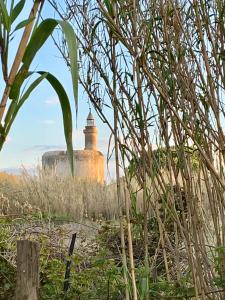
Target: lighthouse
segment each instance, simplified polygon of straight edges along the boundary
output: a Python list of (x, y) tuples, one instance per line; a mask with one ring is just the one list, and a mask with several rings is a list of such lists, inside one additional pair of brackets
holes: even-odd
[[(103, 154), (99, 151), (97, 146), (98, 130), (95, 124), (95, 120), (93, 116), (90, 110), (86, 120), (86, 125), (83, 131), (84, 135), (84, 141), (85, 143), (84, 150), (73, 150), (74, 164), (74, 173), (75, 177), (83, 179), (100, 183), (104, 183), (104, 158)], [(55, 172), (57, 176), (71, 176), (70, 167), (66, 151), (49, 151), (44, 153), (42, 157), (42, 165), (44, 169), (51, 169)]]
[(85, 137), (85, 150), (97, 150), (97, 135), (98, 131), (96, 126), (95, 125), (95, 121), (93, 116), (91, 112), (92, 111), (90, 111), (87, 118), (87, 121), (85, 129), (83, 130)]

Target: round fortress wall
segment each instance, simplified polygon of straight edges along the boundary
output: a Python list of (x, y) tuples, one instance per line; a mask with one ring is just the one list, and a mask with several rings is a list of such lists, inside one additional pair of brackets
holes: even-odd
[[(77, 177), (95, 181), (100, 183), (104, 183), (104, 158), (103, 154), (99, 151), (93, 150), (73, 150), (74, 162), (74, 175)], [(45, 153), (42, 157), (42, 165), (44, 169), (49, 168), (55, 171), (56, 175), (65, 177), (71, 175), (70, 165), (69, 164), (68, 157), (65, 151), (50, 151)]]

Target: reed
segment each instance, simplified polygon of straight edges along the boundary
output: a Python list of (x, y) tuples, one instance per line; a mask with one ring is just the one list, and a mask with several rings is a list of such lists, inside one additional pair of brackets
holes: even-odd
[[(224, 51), (224, 4), (220, 1), (153, 1), (114, 1), (112, 6), (111, 1), (71, 1), (65, 1), (67, 7), (63, 12), (55, 1), (49, 1), (59, 13), (71, 22), (76, 29), (78, 38), (81, 64), (80, 81), (95, 109), (116, 138), (120, 151), (117, 167), (123, 166), (129, 197), (130, 211), (126, 213), (128, 222), (132, 219), (133, 223), (142, 227), (143, 239), (143, 247), (145, 251), (145, 266), (147, 274), (144, 286), (145, 293), (142, 299), (149, 299), (149, 280), (160, 280), (154, 273), (154, 264), (159, 251), (163, 252), (163, 261), (165, 272), (164, 278), (169, 282), (178, 281), (185, 275), (190, 274), (190, 283), (193, 287), (195, 299), (224, 299), (223, 291), (218, 291), (220, 287), (217, 280), (218, 272), (213, 262), (218, 249), (225, 249), (224, 229), (224, 213), (225, 179), (224, 167), (225, 159), (225, 142), (224, 127), (225, 117), (224, 96), (225, 84)], [(148, 253), (151, 237), (149, 229), (149, 220), (152, 215), (156, 218), (159, 231), (158, 245), (153, 256)], [(220, 265), (220, 274), (224, 281), (224, 250), (219, 253)], [(116, 132), (111, 122), (112, 116), (110, 108), (118, 114), (117, 118), (118, 128)], [(140, 189), (143, 196), (141, 210), (137, 203), (137, 194)], [(131, 298), (135, 298), (135, 285), (131, 291)], [(58, 46), (66, 60), (64, 49)], [(129, 225), (130, 235), (134, 238), (132, 229)], [(115, 48), (110, 41), (113, 36)], [(144, 218), (137, 218), (141, 213)]]

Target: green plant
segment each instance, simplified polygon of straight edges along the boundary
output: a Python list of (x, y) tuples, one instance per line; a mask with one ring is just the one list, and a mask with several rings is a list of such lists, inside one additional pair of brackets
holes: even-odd
[[(223, 292), (214, 293), (216, 286), (215, 282), (216, 274), (209, 250), (215, 247), (224, 247), (223, 233), (225, 229), (224, 217), (225, 173), (224, 165), (225, 159), (224, 143), (225, 139), (224, 125), (225, 119), (224, 93), (225, 89), (224, 72), (224, 2), (220, 1), (143, 0), (139, 1), (128, 0), (102, 1), (71, 0), (64, 1), (66, 9), (62, 11), (60, 1), (50, 1), (57, 11), (73, 24), (77, 31), (81, 54), (83, 58), (81, 83), (93, 105), (111, 131), (114, 138), (117, 175), (118, 199), (118, 208), (120, 219), (125, 219), (121, 224), (121, 248), (124, 264), (133, 278), (132, 293), (126, 299), (137, 299), (136, 284), (138, 261), (133, 267), (133, 247), (138, 227), (142, 232), (141, 248), (144, 253), (146, 274), (154, 268), (155, 261), (150, 259), (152, 255), (148, 250), (151, 243), (148, 226), (149, 220), (153, 215), (156, 219), (158, 234), (158, 244), (153, 250), (155, 258), (160, 254), (163, 262), (164, 277), (157, 280), (165, 282), (174, 282), (174, 277), (179, 282), (187, 271), (191, 273), (189, 286), (194, 287), (194, 297), (225, 299)], [(126, 218), (121, 208), (119, 171), (121, 165), (124, 170), (128, 192), (127, 201)], [(140, 209), (136, 208), (135, 194), (140, 190), (142, 205)], [(129, 251), (124, 257), (124, 238), (129, 234)], [(225, 272), (224, 258), (221, 254), (220, 269), (221, 279)], [(145, 279), (144, 287), (150, 286), (150, 280)], [(138, 222), (140, 226), (134, 226), (134, 222)], [(109, 106), (113, 114), (108, 113)], [(146, 300), (150, 298), (146, 292)], [(124, 276), (125, 284), (128, 277)], [(112, 114), (115, 118), (112, 124)]]
[[(78, 88), (77, 46), (75, 34), (70, 24), (66, 21), (51, 19), (47, 19), (39, 23), (41, 11), (44, 4), (44, 0), (35, 0), (32, 6), (29, 17), (21, 22), (15, 25), (18, 17), (22, 15), (22, 11), (25, 5), (25, 0), (21, 0), (15, 5), (14, 0), (10, 1), (0, 0), (0, 41), (1, 63), (2, 73), (5, 84), (5, 86), (0, 103), (0, 149), (2, 148), (10, 129), (19, 111), (29, 97), (32, 91), (45, 79), (47, 80), (57, 93), (62, 110), (65, 136), (69, 156), (72, 169), (73, 171), (72, 140), (72, 117), (69, 99), (61, 83), (54, 75), (44, 71), (31, 72), (31, 65), (36, 55), (56, 27), (60, 26), (64, 34), (68, 48), (68, 56), (70, 61), (72, 82), (76, 106), (77, 108)], [(9, 67), (9, 58), (13, 59), (10, 50), (10, 45), (20, 29), (23, 29), (23, 33), (20, 39), (18, 48), (11, 67)], [(24, 84), (34, 73), (38, 76), (28, 87)]]
[(15, 280), (16, 269), (5, 260), (4, 258), (0, 257), (0, 283), (1, 281), (0, 288), (0, 299), (5, 299), (9, 300), (14, 298), (15, 288), (16, 285)]
[[(15, 248), (13, 245), (11, 238), (12, 234), (11, 233), (10, 227), (8, 227), (6, 221), (1, 219), (0, 220), (0, 284), (0, 299), (9, 299), (7, 300), (13, 299), (15, 290), (15, 278), (16, 270), (15, 266), (11, 263), (11, 253), (15, 252)], [(12, 257), (13, 259), (13, 254)]]
[[(66, 234), (66, 229), (49, 222), (47, 230), (45, 221), (35, 216), (28, 216), (22, 220), (20, 219), (2, 221), (0, 225), (4, 225), (5, 230), (1, 230), (0, 235), (0, 279), (1, 277), (0, 296), (1, 299), (9, 299), (14, 294), (16, 273), (15, 263), (16, 249), (15, 247), (17, 239), (22, 239), (27, 238), (38, 241), (40, 246), (40, 299), (46, 300), (65, 299), (69, 300), (76, 299), (84, 300), (87, 299), (98, 299), (102, 300), (109, 299), (120, 299), (123, 289), (122, 270), (110, 253), (106, 245), (101, 249), (95, 245), (95, 241), (91, 240), (83, 246), (76, 247), (73, 256), (71, 257), (72, 261), (70, 280), (70, 287), (66, 295), (63, 291), (63, 287), (67, 255), (67, 249), (64, 242), (69, 238)], [(16, 232), (13, 228), (19, 228)], [(39, 229), (37, 234), (37, 225)]]
[(218, 247), (215, 249), (214, 256), (214, 261), (216, 273), (217, 275), (215, 279), (215, 282), (219, 289), (220, 288), (225, 288), (225, 280), (224, 267), (225, 251), (225, 247)]

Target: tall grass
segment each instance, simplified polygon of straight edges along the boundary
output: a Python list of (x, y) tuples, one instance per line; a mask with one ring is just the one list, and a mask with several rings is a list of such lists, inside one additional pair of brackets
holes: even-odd
[[(189, 283), (193, 288), (192, 299), (224, 299), (225, 263), (225, 212), (224, 208), (225, 192), (225, 134), (224, 129), (225, 115), (224, 95), (225, 91), (224, 38), (224, 1), (208, 1), (154, 0), (102, 1), (70, 0), (65, 2), (66, 10), (57, 5), (58, 1), (50, 1), (60, 14), (71, 21), (77, 31), (77, 36), (79, 40), (81, 65), (80, 81), (94, 107), (107, 125), (116, 139), (115, 146), (119, 143), (120, 155), (116, 165), (124, 167), (129, 194), (128, 199), (131, 209), (126, 216), (127, 227), (134, 241), (138, 225), (141, 230), (145, 252), (145, 276), (140, 294), (145, 293), (141, 299), (149, 300), (149, 285), (153, 279), (159, 282), (163, 278), (154, 275), (154, 264), (160, 250), (163, 254), (164, 278), (169, 283), (175, 281), (182, 285), (184, 277), (189, 279)], [(154, 250), (154, 255), (147, 252), (151, 244), (150, 211), (154, 211), (157, 225), (155, 230), (159, 230), (158, 245)], [(141, 211), (137, 205), (136, 191), (132, 183), (135, 179), (143, 193)], [(154, 150), (156, 144), (158, 149), (165, 149), (164, 166)], [(134, 281), (130, 294), (130, 299), (137, 298)], [(112, 126), (112, 111), (117, 117), (117, 126)], [(219, 252), (220, 265), (215, 268), (214, 259)], [(197, 157), (197, 168), (193, 168), (192, 153)], [(182, 269), (183, 256), (187, 262), (187, 269)], [(65, 59), (67, 58), (65, 48), (61, 48)], [(128, 263), (127, 267), (132, 275), (133, 269)]]
[(39, 169), (34, 177), (26, 172), (25, 172), (20, 176), (16, 176), (16, 182), (14, 178), (6, 175), (0, 177), (0, 191), (1, 195), (0, 204), (1, 213), (9, 214), (29, 212), (29, 210), (38, 211), (52, 215), (65, 216), (78, 220), (86, 219), (113, 219), (118, 217), (116, 197), (116, 186), (113, 182), (109, 185), (104, 184), (104, 185), (75, 178), (69, 177), (59, 177), (52, 171), (43, 171)]

